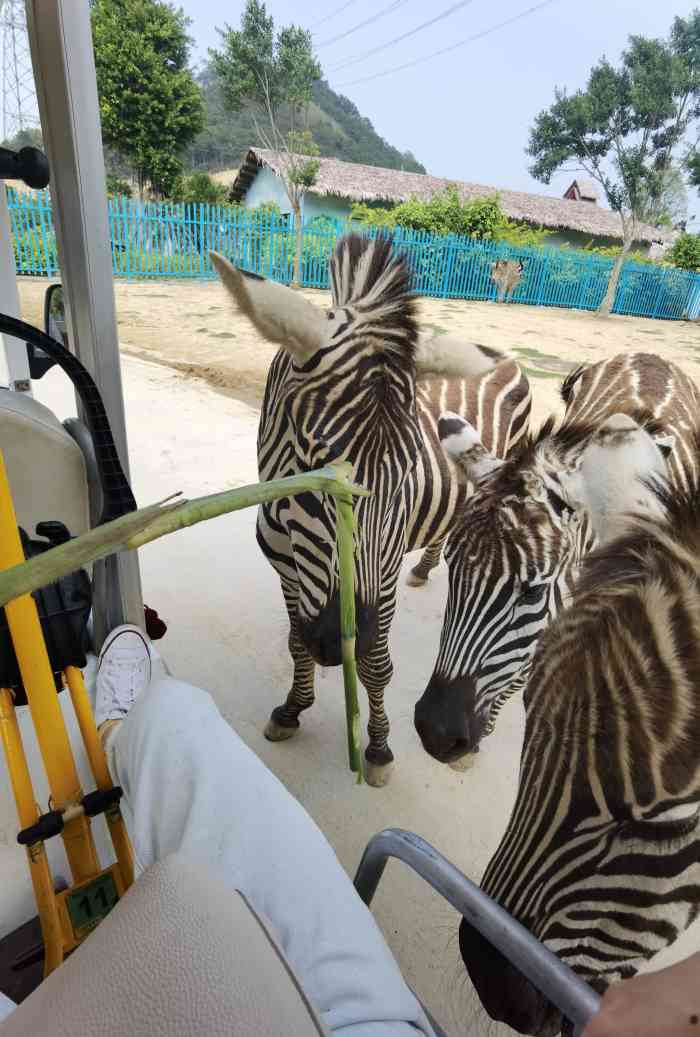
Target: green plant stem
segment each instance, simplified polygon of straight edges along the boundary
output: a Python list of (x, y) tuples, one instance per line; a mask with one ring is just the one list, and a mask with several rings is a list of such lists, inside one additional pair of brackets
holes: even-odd
[(349, 482), (347, 478), (347, 466), (337, 465), (301, 475), (248, 486), (192, 500), (166, 501), (130, 513), (0, 573), (0, 607), (23, 594), (29, 593), (55, 581), (81, 567), (120, 551), (135, 549), (165, 535), (217, 516), (275, 499), (315, 490), (352, 497), (370, 495), (368, 491)]
[(336, 496), (337, 518), (336, 530), (337, 534), (340, 586), (340, 615), (341, 649), (345, 696), (348, 751), (350, 769), (357, 774), (357, 781), (361, 784), (363, 775), (360, 738), (360, 717), (357, 688), (357, 675), (355, 651), (356, 627), (355, 604), (355, 561), (354, 557), (355, 527), (351, 495)]

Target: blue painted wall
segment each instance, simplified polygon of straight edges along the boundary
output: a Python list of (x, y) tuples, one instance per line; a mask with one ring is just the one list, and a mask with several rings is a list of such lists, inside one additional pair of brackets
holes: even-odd
[[(278, 205), (282, 215), (292, 212), (292, 206), (282, 183), (278, 176), (266, 166), (258, 171), (245, 196), (245, 208), (252, 209), (262, 204), (273, 202)], [(331, 196), (322, 196), (310, 191), (305, 194), (303, 205), (303, 218), (305, 222), (318, 216), (325, 215), (344, 220), (349, 216), (351, 204), (348, 199)]]
[(348, 199), (335, 196), (321, 196), (309, 190), (304, 196), (303, 207), (303, 217), (305, 222), (322, 215), (328, 216), (338, 219), (346, 219), (350, 216), (351, 203)]
[(273, 202), (278, 205), (282, 214), (287, 214), (292, 211), (292, 207), (281, 180), (268, 167), (263, 167), (258, 172), (247, 191), (245, 198), (245, 208), (253, 209), (262, 204)]

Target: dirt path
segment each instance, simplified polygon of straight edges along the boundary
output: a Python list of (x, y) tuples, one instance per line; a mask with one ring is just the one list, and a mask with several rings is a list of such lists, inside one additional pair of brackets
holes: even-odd
[[(423, 323), (440, 331), (462, 334), (466, 340), (517, 353), (530, 377), (535, 401), (534, 416), (537, 421), (558, 407), (558, 386), (563, 374), (578, 363), (595, 361), (619, 352), (638, 350), (663, 354), (700, 383), (700, 324), (621, 317), (602, 319), (581, 311), (456, 300), (421, 299), (420, 310)], [(218, 281), (184, 281), (116, 282), (116, 299), (121, 346), (125, 353), (160, 363), (192, 377), (199, 377), (218, 390), (259, 407), (268, 368), (275, 350), (256, 333), (247, 320), (237, 315)], [(24, 318), (40, 325), (45, 279), (21, 278), (20, 291)], [(328, 306), (329, 294), (321, 291), (305, 291), (303, 295), (321, 307)]]

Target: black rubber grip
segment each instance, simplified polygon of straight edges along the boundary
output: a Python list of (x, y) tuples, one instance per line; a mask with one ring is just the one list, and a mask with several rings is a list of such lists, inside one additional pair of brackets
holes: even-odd
[(23, 830), (18, 833), (17, 840), (20, 845), (30, 845), (54, 837), (62, 832), (64, 825), (63, 816), (60, 811), (52, 811), (41, 816), (35, 824)]
[(83, 797), (82, 802), (86, 815), (92, 817), (102, 813), (112, 806), (119, 803), (123, 793), (121, 787), (116, 786), (107, 790), (97, 790), (87, 794)]
[(137, 509), (136, 502), (120, 462), (103, 402), (94, 380), (79, 360), (66, 348), (44, 333), (20, 320), (0, 313), (0, 332), (29, 341), (36, 347), (42, 350), (58, 364), (71, 381), (84, 408), (86, 420), (93, 439), (98, 470), (103, 497), (103, 509), (98, 526)]

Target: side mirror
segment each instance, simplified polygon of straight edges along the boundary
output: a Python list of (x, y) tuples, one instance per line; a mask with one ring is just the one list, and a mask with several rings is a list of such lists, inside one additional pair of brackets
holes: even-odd
[(46, 290), (44, 308), (44, 320), (45, 332), (52, 338), (62, 344), (65, 348), (69, 348), (66, 326), (66, 319), (62, 284), (53, 284)]
[[(52, 338), (67, 349), (68, 346), (62, 284), (51, 284), (45, 293), (44, 308), (44, 331)], [(39, 379), (56, 363), (42, 350), (27, 341), (27, 346), (30, 375), (32, 379)]]

